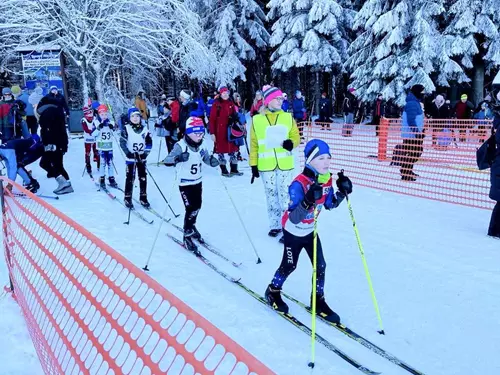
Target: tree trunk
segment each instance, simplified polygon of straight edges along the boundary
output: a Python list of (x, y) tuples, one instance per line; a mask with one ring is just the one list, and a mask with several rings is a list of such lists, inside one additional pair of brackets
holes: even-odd
[(485, 65), (484, 61), (479, 54), (474, 57), (474, 71), (472, 83), (472, 103), (476, 106), (483, 100), (484, 96), (484, 87), (485, 69)]
[(83, 105), (84, 106), (88, 105), (89, 91), (88, 85), (87, 74), (84, 68), (82, 66), (81, 71), (81, 80), (82, 78), (81, 85), (82, 89)]
[(103, 78), (104, 80), (102, 68), (100, 62), (96, 62), (98, 63), (92, 64), (95, 76), (95, 91), (97, 95), (97, 100), (101, 103), (105, 103), (104, 89), (103, 86)]

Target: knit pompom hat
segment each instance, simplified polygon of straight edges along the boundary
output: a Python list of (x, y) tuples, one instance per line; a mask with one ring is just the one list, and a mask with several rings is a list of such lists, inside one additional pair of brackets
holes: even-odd
[(278, 88), (267, 85), (263, 87), (264, 106), (265, 104), (266, 108), (272, 100), (279, 97), (283, 97), (283, 95), (282, 91)]

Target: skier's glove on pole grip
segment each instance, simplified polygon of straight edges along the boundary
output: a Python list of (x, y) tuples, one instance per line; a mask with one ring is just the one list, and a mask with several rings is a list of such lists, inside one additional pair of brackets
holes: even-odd
[(352, 193), (353, 187), (351, 180), (346, 176), (344, 174), (344, 170), (340, 170), (342, 171), (338, 173), (339, 178), (336, 180), (336, 184), (340, 192), (344, 194), (344, 195), (348, 195)]
[(311, 185), (311, 186), (305, 195), (304, 202), (308, 208), (314, 205), (317, 200), (321, 199), (321, 198), (323, 194), (323, 188), (319, 183), (315, 182), (315, 183)]

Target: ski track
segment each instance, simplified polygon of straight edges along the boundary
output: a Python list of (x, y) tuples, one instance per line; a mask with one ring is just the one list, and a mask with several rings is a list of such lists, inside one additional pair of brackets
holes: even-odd
[[(500, 362), (495, 343), (500, 340), (500, 276), (498, 272), (500, 261), (500, 243), (485, 236), (491, 212), (358, 187), (354, 186), (351, 201), (381, 310), (386, 336), (377, 335), (378, 325), (346, 204), (333, 211), (326, 211), (321, 214), (318, 227), (327, 263), (326, 298), (332, 308), (338, 312), (346, 325), (424, 373), (445, 375), (500, 374)], [(310, 374), (307, 364), (310, 359), (310, 338), (263, 306), (239, 288), (225, 280), (169, 239), (165, 232), (181, 238), (180, 233), (164, 222), (150, 265), (150, 275), (280, 375)], [(203, 254), (223, 270), (262, 294), (282, 259), (282, 246), (267, 236), (268, 226), (263, 188), (260, 179), (250, 186), (250, 171), (244, 167), (245, 176), (221, 180), (217, 170), (204, 165), (203, 204), (197, 226), (207, 240), (235, 262), (244, 262), (240, 269), (236, 269), (201, 247)], [(64, 160), (76, 192), (50, 203), (89, 230), (125, 256), (138, 267), (144, 266), (160, 221), (156, 217), (153, 225), (148, 225), (132, 215), (130, 226), (123, 225), (128, 211), (95, 188), (87, 175), (82, 176), (84, 161), (83, 140), (73, 139)], [(41, 374), (41, 369), (18, 308), (9, 296), (0, 299), (0, 333), (3, 338), (0, 353), (3, 374)], [(408, 374), (404, 370), (378, 356), (332, 328), (318, 321), (318, 333), (365, 366), (385, 374)], [(311, 268), (308, 257), (302, 254), (298, 267), (285, 284), (284, 289), (302, 301), (309, 301)], [(316, 374), (356, 374), (360, 372), (316, 342)], [(175, 181), (175, 169), (148, 165), (149, 169), (176, 211), (183, 214), (183, 207)], [(229, 189), (263, 262), (258, 266), (250, 244), (222, 183)], [(153, 207), (161, 214), (166, 204), (148, 176), (148, 197)], [(37, 164), (32, 164), (33, 172), (41, 185), (41, 192), (48, 194), (57, 186), (54, 180), (47, 180)], [(123, 157), (115, 143), (114, 150), (118, 184), (124, 187), (125, 171)], [(290, 312), (305, 323), (310, 325), (310, 315), (290, 302)], [(155, 136), (149, 162), (157, 162), (159, 140)], [(8, 280), (4, 264), (0, 269), (3, 282)], [(161, 160), (167, 154), (162, 138)], [(110, 189), (121, 200), (122, 194), (118, 190)], [(182, 227), (182, 216), (173, 222)], [(138, 197), (138, 186), (133, 194)]]

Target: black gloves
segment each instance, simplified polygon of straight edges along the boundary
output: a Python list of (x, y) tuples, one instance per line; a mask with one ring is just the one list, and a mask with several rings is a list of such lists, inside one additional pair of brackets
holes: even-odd
[(211, 155), (209, 161), (211, 167), (215, 167), (219, 166), (220, 163), (219, 162), (217, 158), (213, 155)]
[(253, 184), (255, 179), (255, 178), (259, 178), (260, 176), (259, 171), (257, 166), (251, 166), (252, 172), (251, 184)]
[(126, 152), (126, 157), (129, 159), (135, 159), (135, 155), (134, 154), (130, 152)]
[(283, 141), (282, 147), (286, 150), (290, 152), (293, 150), (293, 144), (292, 140), (288, 139), (284, 140), (286, 141)]
[(185, 151), (186, 152), (183, 152), (179, 155), (177, 159), (178, 159), (178, 162), (184, 162), (188, 161), (189, 157), (189, 152)]
[(323, 194), (323, 188), (318, 182), (314, 182), (309, 189), (305, 195), (304, 201), (303, 201), (307, 208), (308, 208), (314, 205), (317, 200), (321, 199), (321, 198)]
[(344, 175), (344, 170), (340, 170), (342, 171), (338, 173), (339, 178), (336, 180), (336, 184), (340, 192), (344, 194), (344, 195), (348, 195), (352, 193), (353, 187), (352, 183), (350, 179)]
[(104, 123), (100, 123), (98, 126), (98, 129), (101, 130), (103, 129), (104, 125)]

